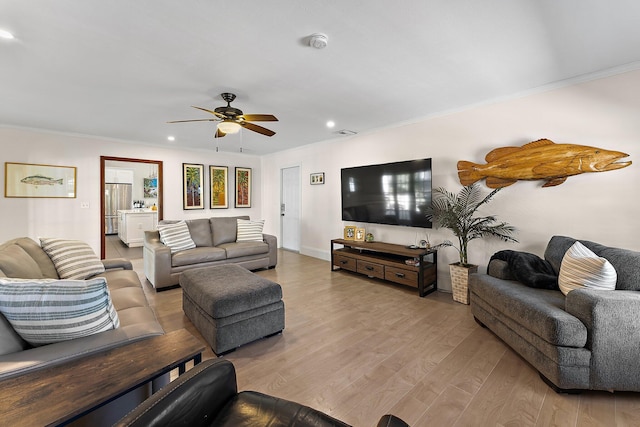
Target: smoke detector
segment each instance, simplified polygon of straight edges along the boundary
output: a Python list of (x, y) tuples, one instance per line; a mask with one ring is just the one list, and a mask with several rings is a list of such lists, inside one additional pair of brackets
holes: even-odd
[(328, 43), (328, 36), (322, 33), (315, 33), (310, 36), (309, 43), (310, 46), (317, 49), (322, 49), (326, 47)]

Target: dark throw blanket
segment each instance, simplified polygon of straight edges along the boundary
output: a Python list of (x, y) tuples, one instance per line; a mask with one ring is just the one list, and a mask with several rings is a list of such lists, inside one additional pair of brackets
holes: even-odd
[(558, 278), (550, 263), (534, 254), (510, 250), (502, 250), (494, 254), (491, 258), (491, 260), (495, 259), (507, 262), (510, 272), (515, 279), (527, 286), (534, 288), (558, 290)]

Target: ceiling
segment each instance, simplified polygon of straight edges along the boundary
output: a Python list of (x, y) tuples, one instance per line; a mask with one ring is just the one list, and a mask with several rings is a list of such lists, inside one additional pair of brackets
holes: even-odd
[[(522, 93), (559, 82), (597, 74), (614, 68), (640, 68), (640, 3), (636, 0), (491, 0), (477, 1), (415, 0), (392, 3), (387, 0), (307, 1), (286, 0), (229, 2), (206, 0), (36, 0), (22, 1), (0, 0), (0, 27), (13, 32), (15, 40), (0, 40), (0, 124), (90, 135), (161, 146), (243, 152), (260, 155), (342, 136), (336, 131), (347, 130), (362, 133)], [(210, 118), (190, 105), (212, 109), (225, 104), (219, 93), (231, 91), (238, 96), (232, 105), (248, 113), (275, 114), (281, 121), (260, 124), (277, 132), (271, 138), (246, 130), (214, 140), (215, 122), (167, 124), (171, 120)], [(324, 32), (329, 38), (327, 47), (318, 51), (307, 44), (310, 34)], [(328, 119), (336, 122), (334, 129), (325, 127)]]

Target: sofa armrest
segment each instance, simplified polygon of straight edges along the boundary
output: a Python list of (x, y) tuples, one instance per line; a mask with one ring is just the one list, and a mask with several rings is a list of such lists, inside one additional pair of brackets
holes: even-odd
[(571, 291), (567, 295), (564, 309), (584, 323), (587, 329), (587, 342), (586, 347), (592, 351), (590, 380), (592, 388), (611, 390), (640, 390), (640, 359), (637, 352), (640, 347), (640, 293), (636, 291), (608, 290), (604, 291), (584, 288)]
[(156, 230), (144, 232), (144, 244), (143, 249), (144, 271), (147, 278), (155, 288), (161, 288), (171, 285), (171, 251), (169, 247), (163, 244), (160, 240), (159, 232)]
[(278, 249), (276, 236), (268, 234), (263, 234), (263, 238), (264, 242), (268, 244), (269, 248), (269, 267), (275, 267), (277, 263), (277, 249)]
[(188, 426), (209, 424), (221, 410), (228, 400), (237, 394), (237, 386), (234, 365), (226, 359), (210, 359), (194, 367), (187, 372), (165, 386), (142, 403), (114, 425), (121, 427), (127, 426), (131, 427), (166, 426), (181, 425)]
[(133, 270), (132, 263), (128, 260), (124, 258), (113, 258), (109, 259), (103, 259), (102, 262), (106, 270), (117, 269), (129, 270)]

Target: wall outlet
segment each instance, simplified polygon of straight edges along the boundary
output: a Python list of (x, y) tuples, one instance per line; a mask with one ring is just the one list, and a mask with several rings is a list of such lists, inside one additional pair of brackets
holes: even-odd
[(90, 204), (87, 202), (81, 202), (80, 206), (82, 210), (83, 209), (88, 209), (90, 208)]

